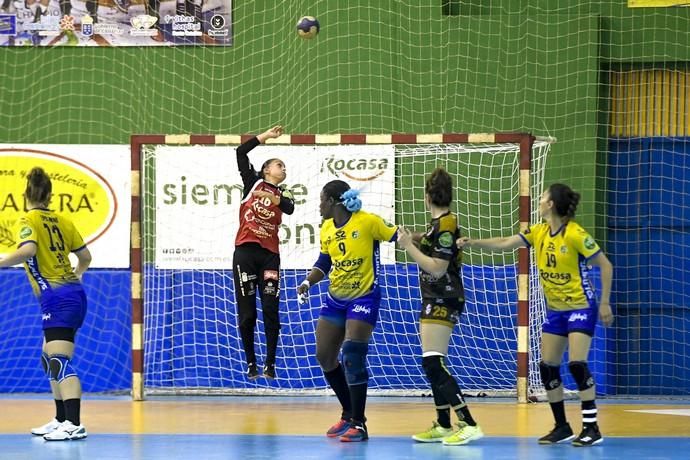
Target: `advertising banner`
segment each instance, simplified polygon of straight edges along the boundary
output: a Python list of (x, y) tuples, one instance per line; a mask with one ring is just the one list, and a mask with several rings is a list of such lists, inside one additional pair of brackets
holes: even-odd
[(232, 0), (6, 0), (0, 0), (2, 7), (0, 11), (0, 46), (176, 46), (193, 45), (230, 46), (232, 42)]
[[(239, 208), (243, 192), (242, 180), (237, 168), (235, 149), (230, 147), (185, 146), (158, 146), (155, 155), (155, 231), (156, 244), (155, 263), (158, 269), (231, 269), (235, 238), (239, 224)], [(319, 253), (319, 231), (322, 220), (319, 210), (321, 188), (329, 181), (339, 179), (360, 190), (364, 210), (378, 214), (392, 224), (395, 215), (394, 196), (394, 145), (289, 146), (262, 145), (249, 152), (250, 160), (257, 170), (266, 159), (280, 158), (286, 165), (287, 178), (283, 186), (293, 194), (295, 199), (295, 211), (291, 216), (284, 215), (279, 235), (281, 243), (281, 267), (286, 269), (311, 268)], [(392, 244), (382, 244), (382, 263), (394, 262), (394, 248)]]
[(628, 0), (628, 6), (632, 8), (635, 7), (663, 7), (686, 6), (690, 6), (690, 1), (674, 0)]
[(17, 248), (17, 221), (27, 210), (24, 194), (29, 171), (34, 167), (42, 167), (51, 178), (52, 188), (52, 198), (49, 209), (68, 216), (75, 224), (93, 256), (92, 268), (128, 268), (130, 251), (131, 179), (130, 151), (128, 145), (9, 145), (0, 145), (0, 254), (8, 254)]

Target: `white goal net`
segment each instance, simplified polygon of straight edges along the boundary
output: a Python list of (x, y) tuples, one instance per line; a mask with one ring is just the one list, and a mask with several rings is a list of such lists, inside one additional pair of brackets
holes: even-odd
[[(242, 189), (233, 145), (220, 145), (237, 139), (214, 139), (166, 138), (143, 144), (139, 153), (141, 181), (141, 250), (134, 253), (141, 258), (141, 288), (143, 352), (139, 377), (135, 379), (135, 397), (146, 393), (321, 392), (328, 388), (315, 357), (315, 327), (327, 281), (315, 285), (308, 305), (298, 305), (294, 289), (306, 275), (319, 254), (319, 192), (324, 184), (338, 177), (361, 191), (365, 209), (420, 232), (430, 220), (423, 203), (425, 178), (436, 166), (444, 166), (454, 178), (454, 211), (459, 215), (462, 232), (476, 238), (513, 235), (522, 225), (537, 222), (536, 203), (543, 187), (543, 174), (550, 143), (523, 135), (529, 142), (517, 143), (421, 143), (422, 137), (407, 143), (384, 143), (346, 144), (299, 144), (297, 136), (258, 147), (249, 154), (253, 164), (258, 167), (265, 159), (279, 157), (285, 162), (288, 176), (285, 185), (295, 194), (296, 208), (293, 215), (284, 217), (281, 233), (281, 334), (277, 360), (277, 380), (247, 380), (233, 291), (232, 260)], [(467, 305), (451, 344), (448, 361), (462, 388), (470, 393), (516, 393), (518, 379), (527, 377), (526, 368), (518, 376), (519, 358), (531, 356), (529, 389), (539, 388), (537, 342), (544, 308), (535, 278), (529, 276), (529, 324), (518, 325), (518, 275), (520, 271), (518, 251), (495, 254), (474, 250), (465, 251), (463, 269)], [(392, 244), (383, 244), (381, 281), (383, 296), (379, 320), (369, 347), (370, 391), (397, 394), (418, 394), (429, 390), (422, 368), (418, 323), (420, 304), (417, 266)], [(259, 365), (266, 352), (260, 304), (257, 300), (259, 316), (255, 338)], [(518, 353), (518, 341), (528, 339), (529, 353)], [(134, 313), (135, 335), (142, 330)]]

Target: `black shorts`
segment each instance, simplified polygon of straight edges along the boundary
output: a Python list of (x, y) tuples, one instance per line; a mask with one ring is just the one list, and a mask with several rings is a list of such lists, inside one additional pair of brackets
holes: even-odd
[(456, 298), (426, 298), (422, 300), (422, 309), (420, 317), (420, 322), (429, 322), (447, 325), (453, 327), (458, 323), (460, 315), (464, 310), (465, 304), (464, 300)]
[(50, 328), (44, 329), (44, 335), (46, 343), (57, 340), (62, 340), (74, 343), (75, 339), (76, 329), (72, 328), (64, 327), (52, 327)]

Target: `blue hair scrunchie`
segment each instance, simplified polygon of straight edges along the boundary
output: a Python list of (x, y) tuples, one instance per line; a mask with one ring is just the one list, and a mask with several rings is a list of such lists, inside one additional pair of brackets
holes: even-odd
[(362, 207), (362, 202), (359, 196), (359, 191), (354, 189), (350, 189), (343, 193), (340, 197), (344, 206), (348, 211), (353, 212), (359, 211)]

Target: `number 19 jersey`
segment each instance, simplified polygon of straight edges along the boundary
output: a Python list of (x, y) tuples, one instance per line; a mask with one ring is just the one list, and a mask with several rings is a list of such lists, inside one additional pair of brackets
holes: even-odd
[(42, 292), (73, 283), (79, 283), (78, 277), (74, 273), (69, 260), (69, 253), (82, 249), (85, 245), (83, 239), (70, 219), (59, 215), (47, 209), (31, 209), (19, 222), (19, 247), (31, 242), (37, 244), (37, 250), (35, 255), (24, 263), (24, 267), (36, 295), (40, 297)]
[(562, 226), (555, 234), (551, 234), (550, 226), (546, 223), (536, 224), (519, 234), (527, 244), (535, 248), (535, 260), (546, 300), (549, 309), (560, 311), (574, 310), (592, 307), (596, 305), (594, 290), (589, 278), (588, 261), (601, 251), (598, 245), (590, 235), (579, 225), (575, 221), (570, 221)]

